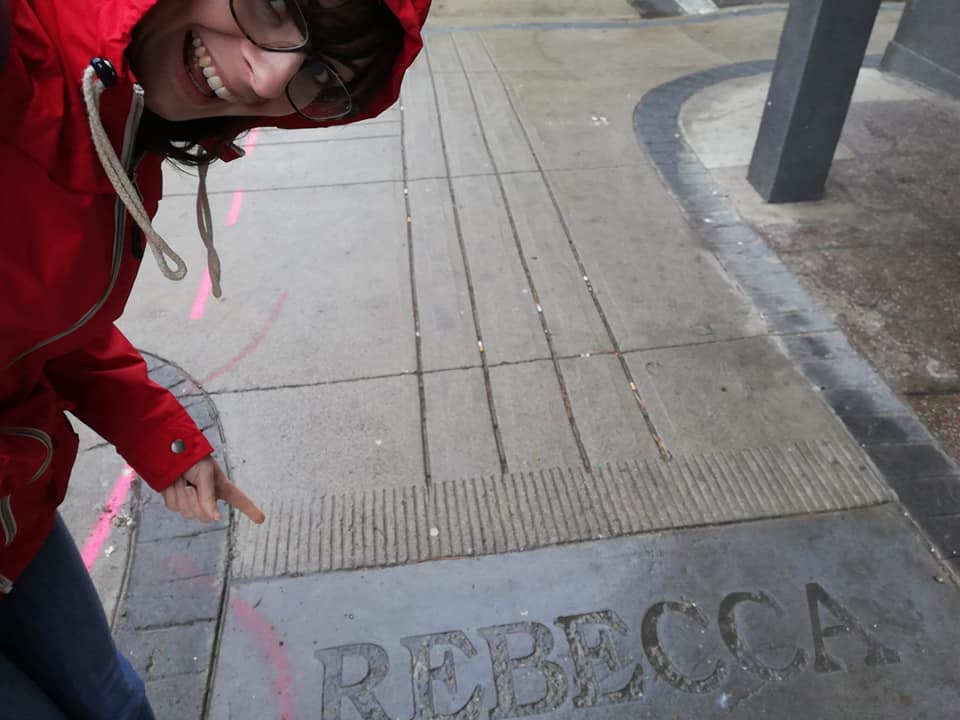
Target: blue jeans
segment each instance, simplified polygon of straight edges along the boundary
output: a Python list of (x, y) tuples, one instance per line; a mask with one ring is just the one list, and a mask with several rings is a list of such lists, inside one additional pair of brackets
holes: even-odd
[(39, 720), (154, 720), (142, 680), (115, 647), (102, 605), (70, 534), (59, 516), (51, 535), (8, 596), (0, 600), (0, 718)]

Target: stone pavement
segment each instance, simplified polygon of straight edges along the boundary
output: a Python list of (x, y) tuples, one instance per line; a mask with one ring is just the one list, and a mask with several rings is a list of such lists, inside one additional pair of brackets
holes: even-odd
[[(680, 103), (742, 63), (775, 56), (783, 7), (648, 22), (598, 2), (567, 19), (530, 0), (499, 18), (485, 4), (441, 3), (432, 19), (426, 52), (409, 75), (400, 104), (375, 121), (332, 131), (253, 134), (246, 159), (210, 172), (224, 272), (224, 301), (208, 300), (194, 227), (194, 178), (171, 170), (157, 227), (193, 268), (187, 287), (171, 285), (147, 265), (121, 327), (150, 357), (152, 371), (205, 422), (235, 480), (263, 504), (269, 520), (262, 528), (234, 518), (229, 528), (180, 526), (153, 500), (143, 503), (127, 573), (103, 593), (118, 598), (117, 636), (144, 673), (162, 717), (178, 718), (599, 717), (941, 718), (957, 702), (960, 688), (950, 671), (960, 657), (951, 618), (959, 606), (953, 571), (896, 498), (932, 476), (958, 478), (950, 462), (875, 432), (866, 444), (850, 418), (887, 418), (859, 405), (885, 398), (892, 415), (917, 423), (725, 199), (681, 136)], [(883, 10), (871, 51), (880, 52), (895, 30), (899, 7)], [(112, 474), (92, 461), (74, 483), (89, 487)], [(103, 451), (90, 437), (83, 457)]]

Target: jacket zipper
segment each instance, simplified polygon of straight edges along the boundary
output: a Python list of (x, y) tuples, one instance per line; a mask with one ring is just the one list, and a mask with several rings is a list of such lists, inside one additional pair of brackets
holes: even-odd
[(46, 456), (44, 461), (39, 468), (30, 479), (30, 483), (34, 482), (42, 476), (48, 469), (52, 463), (54, 447), (51, 436), (44, 432), (33, 428), (21, 427), (0, 427), (0, 435), (28, 438), (41, 443), (44, 447), (46, 451)]
[(0, 499), (0, 528), (2, 528), (4, 539), (4, 543), (3, 547), (8, 547), (12, 544), (17, 532), (17, 526), (15, 518), (12, 511), (11, 502), (11, 495)]
[[(107, 301), (115, 286), (118, 278), (123, 254), (126, 220), (126, 209), (118, 196), (115, 208), (115, 231), (110, 281), (105, 292), (95, 305), (91, 308), (71, 327), (29, 348), (11, 360), (4, 369), (8, 369), (16, 363), (33, 353), (72, 334), (83, 327), (97, 314)], [(143, 113), (144, 103), (144, 92), (140, 84), (134, 84), (131, 108), (126, 124), (122, 149), (120, 159), (125, 170), (129, 175), (133, 170), (133, 156), (137, 133)]]
[[(32, 428), (10, 427), (0, 427), (0, 435), (29, 438), (41, 443), (45, 449), (46, 453), (44, 461), (31, 478), (29, 482), (34, 482), (46, 472), (52, 463), (54, 446), (51, 437), (46, 433)], [(17, 525), (11, 504), (11, 495), (0, 499), (0, 524), (4, 537), (4, 547), (8, 547), (12, 544), (17, 533)], [(4, 577), (0, 576), (0, 593), (7, 592), (3, 588)]]

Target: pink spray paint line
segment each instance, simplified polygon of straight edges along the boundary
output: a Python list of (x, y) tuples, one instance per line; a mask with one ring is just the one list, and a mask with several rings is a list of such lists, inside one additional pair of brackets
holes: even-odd
[(231, 597), (228, 603), (240, 622), (255, 639), (261, 654), (273, 668), (272, 691), (278, 705), (278, 720), (294, 720), (298, 716), (294, 688), (294, 677), (292, 667), (274, 628), (261, 613), (244, 601), (236, 597)]
[(201, 386), (209, 383), (227, 373), (248, 356), (260, 345), (267, 336), (281, 314), (287, 299), (287, 293), (283, 292), (279, 297), (273, 311), (264, 324), (247, 345), (229, 361), (225, 364), (199, 380)]
[(189, 317), (190, 321), (196, 321), (202, 319), (205, 314), (207, 301), (210, 295), (212, 287), (212, 282), (209, 275), (209, 271), (205, 269), (203, 277), (192, 307)]
[[(208, 270), (205, 270), (189, 315), (190, 321), (198, 321), (204, 317), (206, 310), (206, 306), (210, 296), (212, 285)], [(237, 191), (233, 193), (231, 206), (225, 223), (226, 227), (233, 227), (238, 222), (243, 202), (243, 191)], [(260, 128), (255, 128), (250, 133), (244, 145), (245, 156), (250, 156), (256, 146), (260, 132)]]
[[(271, 688), (277, 703), (277, 715), (270, 715), (278, 720), (295, 720), (298, 716), (295, 689), (295, 678), (293, 668), (284, 646), (274, 626), (265, 615), (254, 606), (235, 596), (231, 596), (228, 604), (238, 621), (238, 625), (250, 635), (256, 644), (260, 656), (269, 666), (268, 672), (272, 675)], [(214, 591), (217, 583), (213, 577), (202, 575), (199, 569), (189, 557), (180, 554), (167, 558), (166, 566), (176, 577), (203, 580), (210, 580), (209, 584), (203, 581), (196, 586), (199, 592)]]
[(126, 501), (130, 491), (135, 475), (133, 470), (127, 465), (115, 482), (105, 505), (84, 544), (81, 555), (86, 568), (90, 570), (96, 562), (103, 546), (110, 535), (115, 517)]

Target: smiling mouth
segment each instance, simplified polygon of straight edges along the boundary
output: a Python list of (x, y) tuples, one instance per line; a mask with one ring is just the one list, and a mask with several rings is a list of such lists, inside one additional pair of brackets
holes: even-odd
[(211, 99), (218, 99), (225, 102), (236, 102), (236, 99), (225, 86), (207, 50), (198, 35), (191, 31), (185, 39), (184, 52), (184, 61), (188, 77), (197, 90), (203, 95)]

